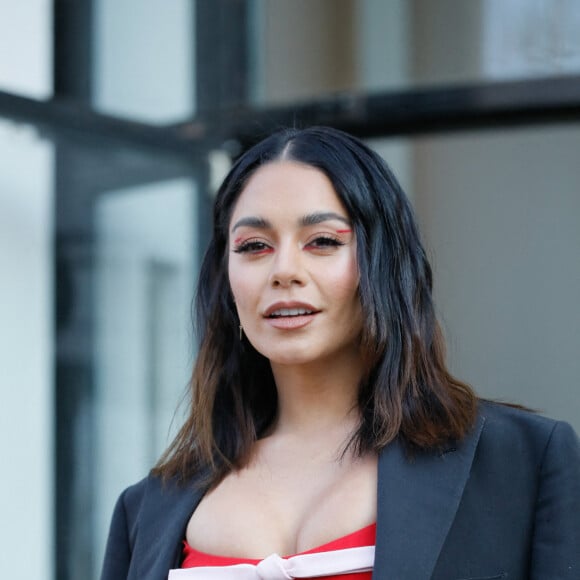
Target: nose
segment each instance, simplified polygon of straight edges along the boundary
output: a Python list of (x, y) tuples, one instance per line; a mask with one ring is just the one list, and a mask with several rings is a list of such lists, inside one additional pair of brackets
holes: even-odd
[(272, 262), (272, 268), (270, 278), (270, 282), (273, 287), (289, 287), (293, 285), (303, 285), (305, 281), (305, 274), (302, 259), (301, 250), (291, 244), (284, 244), (279, 246), (275, 254), (275, 258)]

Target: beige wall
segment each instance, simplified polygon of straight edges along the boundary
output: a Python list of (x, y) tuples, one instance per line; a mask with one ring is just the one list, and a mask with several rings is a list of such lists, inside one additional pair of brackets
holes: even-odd
[(452, 135), (417, 139), (414, 146), (414, 166), (415, 201), (434, 267), (436, 296), (448, 339), (450, 363), (459, 376), (472, 383), (482, 395), (523, 403), (570, 422), (580, 431), (580, 305), (580, 166), (577, 159), (580, 146), (580, 125)]

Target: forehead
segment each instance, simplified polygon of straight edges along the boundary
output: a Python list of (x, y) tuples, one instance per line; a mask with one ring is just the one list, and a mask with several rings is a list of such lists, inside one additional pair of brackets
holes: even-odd
[(278, 215), (282, 216), (297, 215), (301, 216), (317, 211), (327, 211), (337, 213), (349, 217), (329, 178), (320, 170), (306, 164), (292, 161), (275, 161), (262, 166), (252, 175), (242, 190), (234, 206), (231, 221), (247, 215), (255, 215), (267, 217)]

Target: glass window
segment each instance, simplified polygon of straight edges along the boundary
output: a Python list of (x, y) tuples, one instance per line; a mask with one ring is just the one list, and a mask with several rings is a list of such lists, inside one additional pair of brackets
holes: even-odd
[(34, 547), (34, 568), (49, 578), (53, 568), (53, 431), (54, 427), (53, 406), (54, 343), (53, 336), (53, 273), (52, 262), (54, 194), (54, 148), (51, 142), (40, 137), (34, 128), (28, 125), (12, 123), (0, 118), (0, 269), (0, 387), (2, 395), (0, 429), (0, 452), (4, 467), (0, 485), (0, 511), (4, 523), (0, 528), (0, 544), (3, 548), (0, 563), (0, 577), (13, 578), (22, 576), (24, 563), (30, 563), (31, 546)]
[(139, 148), (88, 136), (55, 134), (57, 299), (56, 374), (57, 403), (56, 416), (56, 517), (57, 579), (98, 578), (113, 505), (121, 490), (145, 476), (172, 438), (180, 417), (171, 422), (189, 379), (194, 346), (191, 323), (191, 302), (201, 253), (204, 247), (209, 199), (206, 160), (182, 157), (162, 150)]
[(33, 98), (42, 99), (51, 97), (53, 93), (53, 81), (52, 77), (53, 53), (52, 47), (53, 39), (52, 7), (53, 3), (49, 0), (28, 0), (24, 2), (13, 2), (9, 0), (0, 0), (0, 71), (0, 91), (10, 92)]
[(93, 82), (94, 89), (93, 104), (96, 110), (103, 113), (158, 124), (173, 123), (193, 116), (195, 109), (195, 3), (188, 0), (172, 0), (169, 4), (163, 0), (126, 0), (122, 2), (115, 0), (95, 0), (93, 12), (93, 57), (94, 61)]
[(95, 360), (96, 441), (95, 468), (99, 476), (95, 494), (96, 536), (99, 541), (96, 562), (100, 565), (113, 504), (123, 488), (145, 476), (171, 441), (173, 415), (190, 376), (192, 351), (190, 310), (194, 279), (198, 264), (196, 232), (196, 188), (190, 179), (180, 179), (108, 192), (98, 197), (95, 206)]
[(351, 0), (283, 0), (275, 2), (255, 0), (253, 13), (254, 31), (252, 48), (255, 83), (253, 99), (258, 104), (281, 104), (300, 100), (319, 99), (321, 95), (343, 91), (365, 92), (403, 90), (448, 84), (466, 84), (508, 79), (512, 80), (580, 74), (580, 3), (568, 0), (558, 1), (546, 0), (505, 2), (501, 0), (475, 0), (468, 2), (449, 0), (426, 2), (422, 0), (366, 0), (362, 2)]

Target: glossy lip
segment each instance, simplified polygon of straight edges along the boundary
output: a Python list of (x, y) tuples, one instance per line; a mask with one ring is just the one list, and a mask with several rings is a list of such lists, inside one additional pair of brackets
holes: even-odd
[(263, 316), (267, 318), (274, 312), (280, 309), (302, 309), (311, 311), (315, 314), (321, 311), (310, 304), (303, 302), (294, 301), (290, 301), (286, 302), (281, 301), (275, 303), (271, 305), (264, 311)]
[[(276, 302), (267, 308), (263, 315), (268, 324), (275, 328), (285, 330), (299, 329), (311, 323), (320, 310), (307, 303), (292, 301), (290, 302)], [(269, 318), (270, 314), (282, 308), (289, 309), (294, 308), (298, 308), (312, 311), (312, 314), (293, 316), (285, 316), (273, 318)]]

